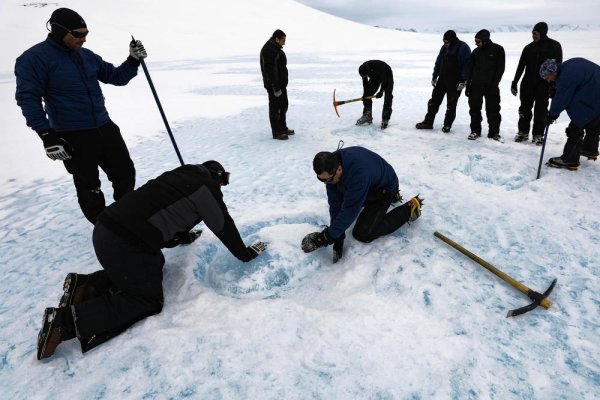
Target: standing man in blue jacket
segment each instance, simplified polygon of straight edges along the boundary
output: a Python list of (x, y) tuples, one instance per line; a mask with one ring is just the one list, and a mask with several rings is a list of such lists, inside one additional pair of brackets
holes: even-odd
[(401, 201), (398, 178), (393, 168), (379, 155), (363, 147), (355, 146), (333, 152), (320, 152), (313, 158), (313, 169), (320, 181), (326, 184), (330, 215), (330, 225), (321, 232), (310, 233), (302, 239), (302, 250), (307, 253), (328, 245), (333, 244), (333, 263), (337, 262), (342, 256), (346, 229), (356, 220), (352, 233), (359, 242), (369, 243), (379, 237), (394, 232), (407, 222), (416, 220), (420, 215), (423, 200), (417, 196), (388, 212), (390, 205)]
[(567, 140), (561, 156), (550, 158), (548, 164), (553, 167), (576, 170), (579, 165), (579, 159), (582, 155), (594, 160), (599, 156), (598, 152), (600, 132), (600, 66), (584, 58), (574, 58), (559, 64), (555, 59), (549, 59), (543, 62), (540, 69), (540, 76), (548, 82), (556, 82), (556, 91), (550, 107), (546, 121), (547, 125), (553, 123), (559, 116), (565, 109), (571, 121), (566, 130)]
[(451, 127), (456, 117), (456, 109), (458, 100), (462, 91), (465, 87), (468, 73), (468, 64), (471, 54), (470, 47), (464, 42), (458, 39), (456, 34), (453, 30), (449, 30), (443, 34), (443, 45), (440, 50), (435, 63), (431, 82), (434, 87), (431, 98), (428, 103), (428, 108), (427, 113), (423, 121), (416, 124), (416, 129), (433, 129), (433, 123), (436, 115), (443, 100), (446, 95), (447, 105), (442, 131), (446, 133), (450, 132)]
[(93, 224), (105, 207), (104, 195), (100, 189), (99, 166), (105, 172), (113, 187), (113, 196), (116, 201), (135, 187), (135, 169), (118, 126), (111, 120), (105, 106), (104, 99), (99, 82), (120, 86), (125, 85), (136, 75), (140, 60), (146, 57), (146, 52), (140, 41), (132, 42), (129, 48), (129, 58), (118, 67), (106, 62), (99, 56), (83, 47), (88, 33), (87, 25), (78, 13), (66, 8), (59, 8), (53, 12), (47, 24), (50, 30), (47, 39), (25, 51), (16, 61), (15, 69), (16, 81), (16, 100), (30, 128), (37, 132), (50, 159), (63, 161), (66, 169), (73, 177), (79, 204), (85, 217)]

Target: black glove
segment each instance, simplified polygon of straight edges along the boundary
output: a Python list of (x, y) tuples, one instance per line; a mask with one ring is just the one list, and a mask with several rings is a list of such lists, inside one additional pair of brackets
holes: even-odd
[(325, 247), (333, 243), (333, 241), (326, 232), (327, 228), (321, 232), (314, 232), (309, 234), (304, 237), (301, 244), (302, 250), (306, 253), (308, 253), (318, 249), (318, 248)]
[(548, 96), (549, 98), (553, 98), (556, 93), (556, 86), (554, 82), (553, 83), (549, 85), (548, 92)]
[(545, 125), (547, 125), (547, 126), (552, 124), (555, 123), (555, 122), (558, 117), (552, 116), (551, 116), (548, 114), (545, 118)]
[(466, 84), (465, 89), (465, 96), (468, 97), (470, 96), (471, 90), (471, 84), (470, 82)]
[(464, 81), (459, 81), (456, 86), (456, 90), (457, 92), (461, 92), (465, 87), (466, 86), (466, 82)]
[(375, 96), (376, 98), (380, 98), (382, 97), (384, 92), (382, 91), (378, 92)]
[(74, 151), (73, 146), (64, 139), (57, 133), (52, 129), (42, 132), (38, 132), (39, 137), (42, 139), (44, 147), (46, 151), (46, 155), (53, 160), (66, 160), (70, 159)]
[(175, 247), (181, 245), (186, 245), (190, 244), (196, 240), (197, 238), (201, 236), (202, 230), (200, 229), (194, 229), (188, 232), (182, 232), (178, 233), (170, 240), (164, 243), (164, 247), (170, 248)]
[(435, 87), (437, 83), (438, 77), (436, 76), (434, 76), (431, 81), (432, 86)]
[(259, 255), (266, 250), (267, 244), (263, 242), (258, 242), (250, 246), (248, 246), (246, 250), (247, 250), (247, 255), (243, 260), (244, 262), (248, 262), (254, 259)]
[(337, 262), (341, 259), (343, 255), (343, 251), (344, 241), (345, 235), (344, 235), (334, 241), (333, 246), (333, 263)]
[(511, 93), (515, 96), (517, 96), (518, 91), (517, 86), (517, 81), (513, 81), (511, 85)]

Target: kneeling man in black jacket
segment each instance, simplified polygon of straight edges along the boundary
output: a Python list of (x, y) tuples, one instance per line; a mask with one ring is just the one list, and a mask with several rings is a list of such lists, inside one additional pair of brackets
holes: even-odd
[(43, 325), (38, 337), (37, 359), (42, 359), (51, 356), (62, 341), (77, 337), (80, 341), (83, 353), (119, 334), (138, 321), (161, 311), (163, 306), (162, 269), (165, 262), (161, 249), (190, 243), (198, 237), (200, 231), (190, 231), (193, 227), (202, 221), (240, 261), (247, 262), (255, 258), (267, 248), (261, 241), (247, 248), (224, 202), (221, 187), (229, 183), (229, 174), (217, 161), (208, 161), (200, 165), (185, 165), (164, 173), (112, 204), (99, 216), (93, 232), (93, 244), (98, 259), (103, 269), (89, 275), (70, 273), (65, 280), (63, 295), (58, 308), (47, 308), (44, 314)]

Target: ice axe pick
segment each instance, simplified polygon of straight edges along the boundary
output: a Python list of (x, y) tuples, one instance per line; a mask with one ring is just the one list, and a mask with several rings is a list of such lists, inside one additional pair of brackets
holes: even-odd
[(363, 97), (347, 100), (337, 101), (336, 98), (336, 89), (334, 89), (333, 96), (333, 105), (336, 113), (339, 118), (340, 116), (337, 107), (337, 106), (353, 102), (366, 100), (367, 99), (372, 99), (376, 97), (377, 96), (371, 96)]
[(529, 288), (520, 282), (511, 277), (479, 257), (437, 231), (433, 234), (438, 238), (465, 255), (502, 279), (521, 292), (528, 296), (533, 302), (526, 306), (516, 309), (508, 311), (506, 317), (514, 317), (528, 312), (536, 308), (541, 305), (543, 307), (547, 309), (552, 306), (552, 302), (547, 298), (555, 286), (557, 279), (554, 279), (544, 293), (539, 293)]

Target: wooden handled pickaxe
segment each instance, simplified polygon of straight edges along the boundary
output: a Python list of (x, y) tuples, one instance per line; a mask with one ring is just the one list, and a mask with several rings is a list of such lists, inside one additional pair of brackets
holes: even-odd
[(533, 302), (526, 306), (516, 309), (508, 311), (506, 317), (512, 317), (523, 314), (536, 308), (541, 305), (543, 307), (547, 309), (553, 304), (547, 297), (553, 289), (558, 279), (554, 279), (546, 291), (542, 294), (532, 290), (520, 282), (511, 277), (474, 254), (451, 240), (439, 232), (434, 232), (434, 236), (438, 238), (465, 255), (502, 279), (507, 282), (521, 292), (528, 296)]
[(361, 101), (363, 100), (376, 98), (376, 96), (371, 96), (363, 97), (347, 100), (340, 101), (336, 101), (335, 92), (336, 94), (336, 89), (334, 89), (333, 96), (333, 105), (336, 113), (338, 117), (340, 117), (339, 113), (337, 109), (337, 106), (352, 102)]

